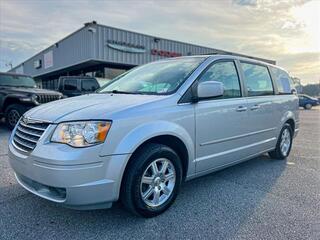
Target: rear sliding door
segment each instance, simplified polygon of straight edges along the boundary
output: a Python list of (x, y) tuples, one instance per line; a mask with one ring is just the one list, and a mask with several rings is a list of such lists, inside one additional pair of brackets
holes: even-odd
[(249, 121), (247, 123), (250, 128), (248, 133), (250, 141), (250, 155), (254, 155), (264, 151), (272, 149), (276, 145), (277, 135), (277, 128), (279, 125), (279, 121), (277, 111), (277, 105), (275, 93), (272, 80), (267, 66), (249, 62), (240, 62), (240, 66), (242, 71), (242, 75), (247, 97), (246, 98), (248, 106)]

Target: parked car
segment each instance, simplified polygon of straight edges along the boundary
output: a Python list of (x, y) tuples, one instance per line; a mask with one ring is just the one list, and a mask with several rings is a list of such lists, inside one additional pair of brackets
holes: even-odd
[(94, 77), (82, 76), (63, 76), (59, 78), (58, 84), (58, 88), (57, 90), (67, 97), (72, 97), (95, 92), (100, 86), (98, 82)]
[(41, 104), (61, 99), (63, 94), (54, 91), (50, 91), (42, 89), (36, 87), (35, 81), (29, 76), (20, 74), (10, 73), (6, 73), (0, 72), (0, 117), (5, 117), (7, 128), (13, 129), (20, 118), (25, 112), (33, 107), (37, 106)]
[(308, 110), (309, 110), (314, 106), (316, 106), (320, 104), (320, 101), (316, 98), (314, 98), (310, 96), (303, 94), (299, 94), (299, 106), (304, 108)]
[(290, 152), (293, 138), (298, 133), (299, 125), (298, 97), (282, 85), (286, 81), (291, 82), (287, 72), (276, 66), (246, 58), (226, 55), (176, 57), (151, 63), (136, 68), (117, 78), (94, 94), (65, 99), (38, 107), (27, 112), (22, 119), (9, 140), (9, 151), (10, 163), (16, 174), (17, 181), (27, 190), (41, 197), (68, 207), (80, 209), (106, 208), (119, 199), (129, 211), (145, 217), (153, 217), (163, 212), (173, 203), (183, 182), (253, 158), (267, 152), (272, 158), (286, 159)]

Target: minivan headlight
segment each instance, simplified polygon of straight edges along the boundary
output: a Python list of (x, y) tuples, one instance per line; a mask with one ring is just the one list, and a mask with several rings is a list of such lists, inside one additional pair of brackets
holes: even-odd
[(104, 142), (111, 126), (111, 121), (80, 121), (78, 122), (72, 122), (60, 123), (56, 128), (51, 138), (51, 142), (62, 143), (67, 144), (74, 147), (85, 147), (95, 145)]

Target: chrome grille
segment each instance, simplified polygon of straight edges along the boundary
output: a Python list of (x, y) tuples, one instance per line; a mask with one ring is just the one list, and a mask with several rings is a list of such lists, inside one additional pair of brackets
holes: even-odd
[(16, 148), (21, 151), (28, 153), (32, 152), (36, 146), (37, 143), (42, 135), (49, 125), (49, 123), (42, 122), (29, 119), (26, 122), (24, 118), (22, 118), (19, 122), (14, 135), (13, 139), (13, 143)]
[(55, 101), (60, 99), (60, 95), (54, 95), (44, 94), (42, 95), (38, 95), (38, 102), (41, 104), (50, 102)]

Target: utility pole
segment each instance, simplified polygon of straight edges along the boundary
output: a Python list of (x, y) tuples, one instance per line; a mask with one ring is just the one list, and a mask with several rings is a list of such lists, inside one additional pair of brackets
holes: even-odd
[(8, 61), (0, 59), (0, 61), (4, 62), (4, 63), (6, 67), (10, 67), (10, 71), (13, 67), (12, 61)]
[(6, 67), (10, 67), (10, 71), (13, 67), (13, 65), (11, 61), (5, 64)]

